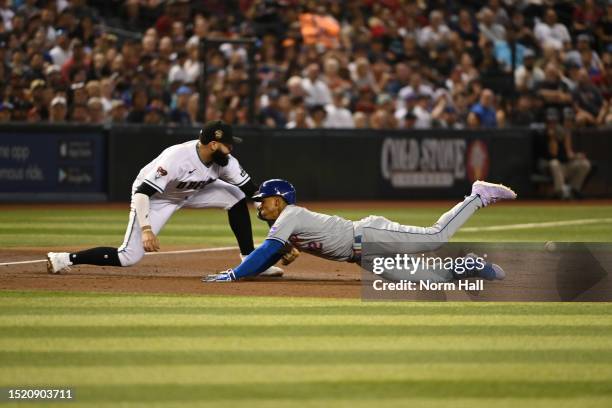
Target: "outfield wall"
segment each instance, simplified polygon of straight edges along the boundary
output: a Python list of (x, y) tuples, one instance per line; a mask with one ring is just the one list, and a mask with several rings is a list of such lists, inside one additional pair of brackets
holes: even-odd
[[(300, 199), (316, 200), (387, 199), (455, 199), (465, 194), (474, 179), (486, 179), (512, 185), (522, 197), (534, 196), (537, 186), (532, 181), (538, 138), (531, 129), (460, 131), (435, 130), (419, 131), (328, 130), (278, 130), (241, 127), (235, 131), (245, 142), (237, 146), (235, 154), (256, 182), (269, 178), (282, 177), (292, 181), (298, 188)], [(199, 128), (126, 125), (102, 127), (98, 126), (2, 125), (0, 129), (0, 200), (5, 201), (128, 201), (132, 183), (139, 170), (167, 146), (196, 138)], [(575, 146), (597, 160), (599, 170), (589, 182), (590, 196), (612, 197), (612, 168), (607, 157), (612, 150), (610, 132), (590, 131), (576, 135)]]

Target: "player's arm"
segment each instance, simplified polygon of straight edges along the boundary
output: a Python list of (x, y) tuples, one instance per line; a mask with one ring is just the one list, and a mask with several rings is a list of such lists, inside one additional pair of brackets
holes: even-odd
[(234, 281), (244, 277), (253, 276), (258, 274), (264, 271), (277, 262), (282, 257), (284, 245), (280, 241), (273, 239), (266, 239), (262, 245), (261, 245), (245, 258), (239, 266), (220, 273), (212, 274), (205, 276), (202, 280), (206, 282)]
[(255, 193), (256, 193), (258, 188), (253, 181), (249, 178), (245, 183), (240, 186), (239, 187), (248, 198), (251, 199)]
[(289, 207), (284, 209), (282, 213), (271, 228), (267, 238), (264, 243), (248, 255), (240, 265), (234, 268), (218, 274), (209, 275), (202, 280), (207, 282), (230, 281), (239, 279), (246, 276), (252, 276), (262, 272), (280, 260), (285, 253), (285, 246), (293, 233), (300, 230), (300, 224), (299, 217), (296, 217), (295, 209)]
[(158, 192), (156, 189), (149, 184), (143, 182), (137, 189), (133, 198), (133, 203), (137, 218), (141, 229), (142, 243), (146, 252), (156, 252), (160, 250), (159, 240), (152, 230), (149, 217), (150, 209), (150, 197), (154, 194)]

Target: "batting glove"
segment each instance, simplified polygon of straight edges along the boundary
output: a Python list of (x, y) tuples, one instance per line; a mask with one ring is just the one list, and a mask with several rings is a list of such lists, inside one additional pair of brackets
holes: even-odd
[(232, 269), (229, 269), (226, 271), (214, 274), (210, 274), (202, 278), (202, 281), (207, 283), (214, 282), (225, 282), (236, 281), (237, 279)]

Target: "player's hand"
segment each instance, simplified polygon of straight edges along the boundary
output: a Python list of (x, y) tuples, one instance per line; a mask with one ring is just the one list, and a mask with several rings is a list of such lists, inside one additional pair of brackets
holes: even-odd
[(286, 253), (282, 256), (281, 261), (283, 265), (288, 265), (291, 263), (295, 261), (295, 260), (300, 254), (299, 250), (294, 247), (292, 247), (290, 251)]
[(237, 280), (237, 279), (232, 269), (229, 269), (226, 271), (214, 274), (210, 274), (203, 277), (202, 281), (206, 283), (217, 282), (228, 282)]
[(160, 248), (159, 240), (158, 239), (151, 229), (145, 229), (142, 233), (142, 241), (143, 247), (146, 252), (158, 252)]

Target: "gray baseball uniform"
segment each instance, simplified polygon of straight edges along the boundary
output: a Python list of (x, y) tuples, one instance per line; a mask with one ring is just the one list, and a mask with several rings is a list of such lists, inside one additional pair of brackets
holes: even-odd
[(435, 250), (450, 240), (454, 233), (483, 205), (478, 195), (471, 195), (442, 215), (432, 227), (422, 227), (402, 225), (380, 216), (369, 216), (358, 221), (353, 222), (337, 216), (331, 216), (314, 212), (295, 205), (290, 205), (286, 207), (271, 228), (267, 238), (277, 240), (284, 244), (290, 243), (300, 250), (327, 259), (339, 261), (355, 261), (355, 250), (360, 248), (361, 242), (392, 243), (411, 243), (416, 252), (427, 252)]

